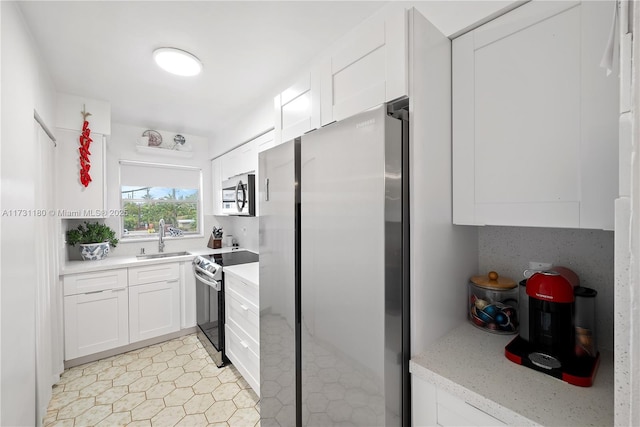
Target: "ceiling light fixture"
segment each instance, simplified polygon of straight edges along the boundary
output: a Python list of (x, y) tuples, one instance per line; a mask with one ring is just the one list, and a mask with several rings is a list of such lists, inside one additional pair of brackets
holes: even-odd
[(161, 68), (170, 73), (182, 76), (194, 76), (200, 73), (202, 69), (202, 64), (198, 58), (188, 52), (180, 49), (166, 47), (154, 50), (153, 55), (155, 61)]

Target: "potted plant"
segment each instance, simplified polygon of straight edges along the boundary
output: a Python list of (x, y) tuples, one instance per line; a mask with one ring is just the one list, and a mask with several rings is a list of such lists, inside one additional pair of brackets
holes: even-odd
[(115, 232), (108, 226), (97, 222), (91, 223), (85, 221), (84, 224), (80, 224), (77, 228), (66, 231), (66, 237), (67, 243), (71, 246), (79, 244), (82, 257), (85, 260), (100, 260), (106, 257), (110, 250), (110, 246), (115, 248), (118, 244), (118, 240), (115, 236)]

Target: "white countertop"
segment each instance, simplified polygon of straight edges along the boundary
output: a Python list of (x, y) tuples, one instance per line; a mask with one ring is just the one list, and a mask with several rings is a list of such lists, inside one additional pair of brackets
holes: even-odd
[(254, 262), (252, 263), (240, 264), (227, 267), (223, 267), (223, 272), (226, 274), (230, 274), (238, 276), (240, 278), (250, 282), (256, 286), (259, 286), (259, 262)]
[(601, 351), (600, 365), (592, 387), (578, 387), (509, 361), (504, 355), (504, 347), (516, 336), (492, 334), (465, 323), (437, 341), (425, 352), (412, 358), (410, 362), (410, 372), (454, 395), (510, 425), (581, 426), (608, 426), (614, 423), (614, 392), (613, 353)]
[(239, 248), (226, 247), (218, 249), (202, 248), (188, 249), (189, 255), (151, 259), (139, 259), (135, 256), (107, 256), (104, 260), (88, 261), (67, 261), (61, 268), (60, 275), (81, 273), (122, 268), (171, 262), (191, 261), (196, 255), (205, 255), (243, 250), (247, 249)]

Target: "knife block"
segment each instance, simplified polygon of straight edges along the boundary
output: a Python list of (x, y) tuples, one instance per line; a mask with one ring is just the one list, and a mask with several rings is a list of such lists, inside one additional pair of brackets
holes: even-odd
[(213, 236), (210, 236), (209, 241), (207, 245), (207, 247), (213, 249), (217, 249), (222, 247), (222, 239), (213, 238)]

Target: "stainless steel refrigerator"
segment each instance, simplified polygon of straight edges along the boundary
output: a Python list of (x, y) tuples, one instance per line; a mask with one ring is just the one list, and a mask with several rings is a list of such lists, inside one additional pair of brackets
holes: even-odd
[(408, 178), (407, 111), (382, 104), (377, 108), (330, 125), (261, 153), (259, 157), (260, 258), (260, 407), (262, 427), (277, 426), (353, 425), (358, 426), (409, 426), (409, 398)]

